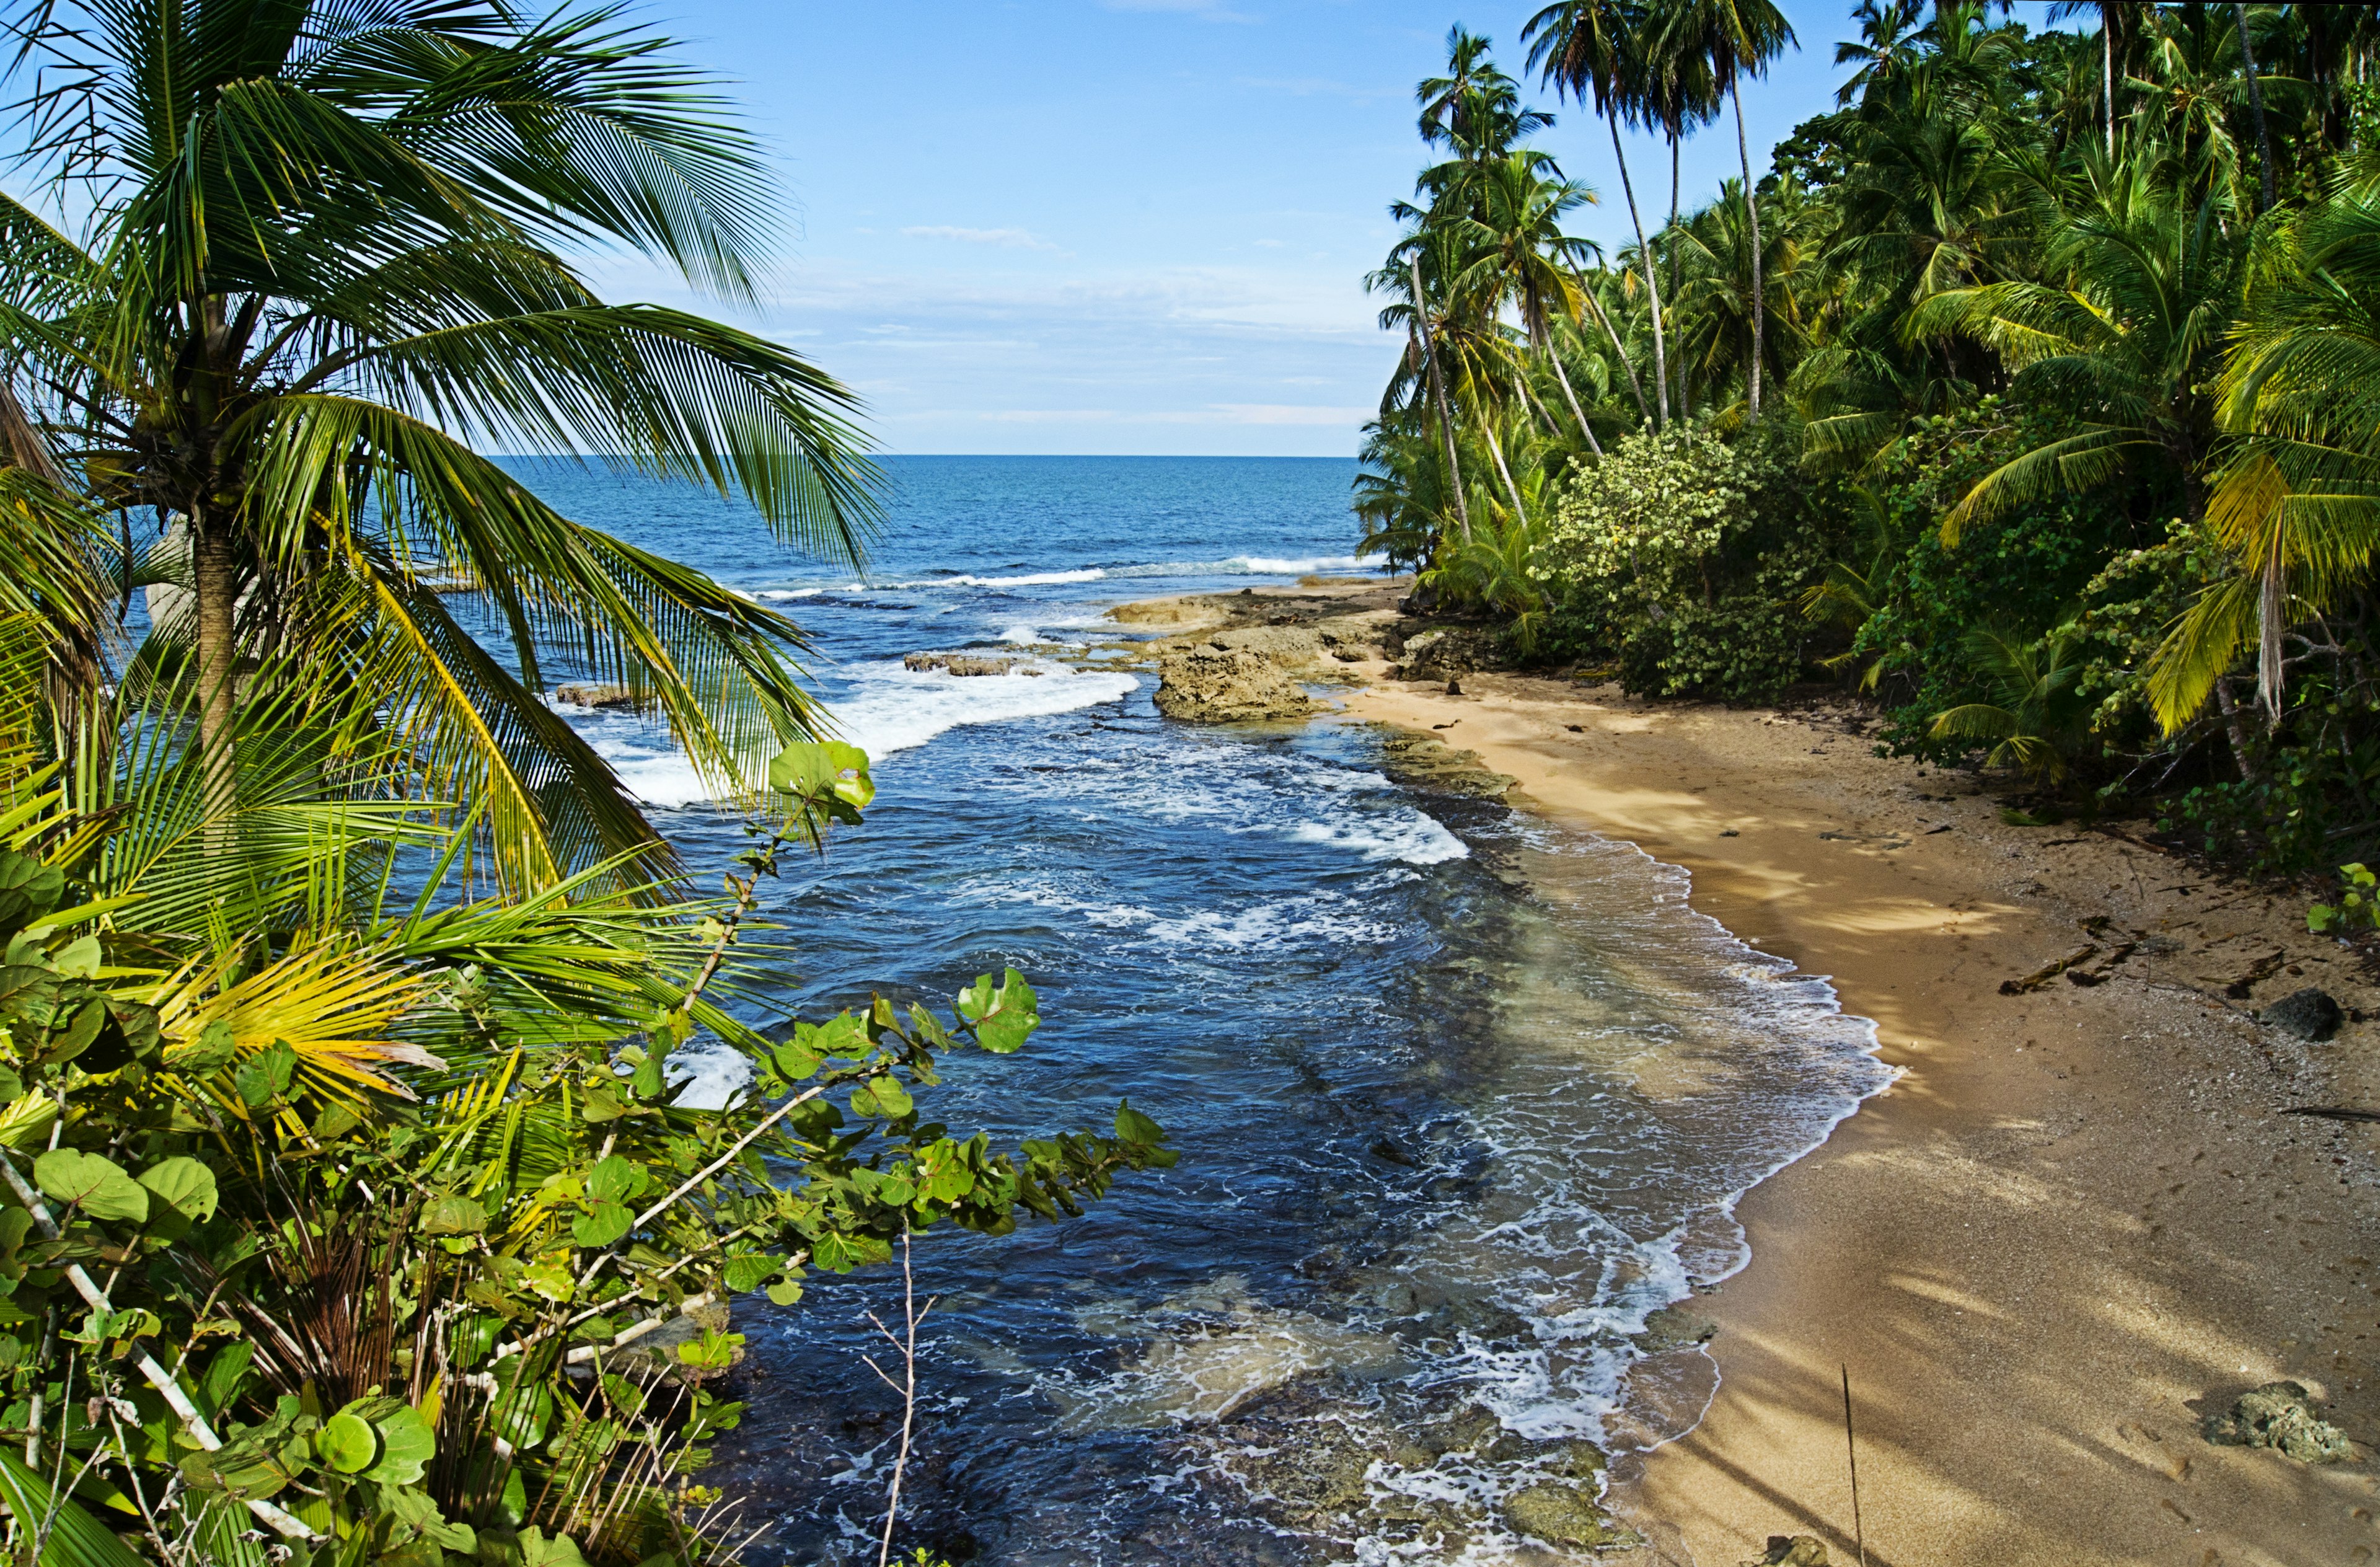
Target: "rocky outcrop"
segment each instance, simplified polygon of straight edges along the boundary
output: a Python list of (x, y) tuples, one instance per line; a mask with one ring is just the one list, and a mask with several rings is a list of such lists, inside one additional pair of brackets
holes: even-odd
[(2319, 1416), (2310, 1391), (2296, 1381), (2283, 1380), (2267, 1383), (2238, 1398), (2228, 1410), (2208, 1417), (2204, 1427), (2207, 1440), (2218, 1445), (2269, 1448), (2310, 1464), (2349, 1462), (2355, 1456), (2352, 1442), (2343, 1432)]
[(1159, 711), (1169, 717), (1191, 723), (1225, 723), (1302, 716), (1317, 705), (1282, 664), (1268, 652), (1246, 647), (1219, 647), (1208, 641), (1159, 661), (1160, 686), (1154, 699)]
[(1772, 1536), (1767, 1538), (1766, 1551), (1763, 1556), (1744, 1563), (1741, 1567), (1828, 1567), (1828, 1549), (1823, 1541), (1809, 1536)]
[(1439, 792), (1488, 798), (1500, 797), (1517, 784), (1512, 776), (1488, 770), (1475, 751), (1452, 748), (1434, 736), (1391, 730), (1380, 744), (1386, 769), (1403, 782)]
[(1543, 1481), (1523, 1488), (1505, 1499), (1502, 1509), (1504, 1523), (1516, 1533), (1557, 1546), (1577, 1549), (1596, 1549), (1629, 1543), (1631, 1537), (1602, 1511), (1588, 1487), (1557, 1481)]
[(945, 652), (913, 652), (903, 659), (905, 669), (923, 672), (941, 670), (954, 676), (968, 677), (1005, 675), (1014, 673), (1038, 677), (1043, 671), (1029, 666), (1019, 668), (1020, 660)]
[(555, 701), (575, 706), (607, 711), (638, 711), (651, 705), (650, 698), (641, 698), (625, 685), (592, 682), (563, 684), (554, 689), (553, 695)]
[(1466, 674), (1506, 667), (1508, 663), (1497, 634), (1482, 628), (1463, 626), (1437, 626), (1402, 638), (1394, 661), (1398, 677), (1409, 680), (1441, 680)]

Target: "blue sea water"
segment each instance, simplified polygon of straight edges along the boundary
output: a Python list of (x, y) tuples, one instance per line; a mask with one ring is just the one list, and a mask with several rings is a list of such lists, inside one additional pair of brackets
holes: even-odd
[[(815, 639), (814, 686), (843, 729), (878, 759), (868, 820), (772, 890), (767, 907), (798, 943), (799, 1008), (813, 1017), (884, 993), (940, 1006), (974, 975), (1014, 965), (1038, 987), (1044, 1026), (1020, 1056), (956, 1060), (934, 1115), (1004, 1140), (1107, 1122), (1123, 1098), (1164, 1124), (1184, 1155), (1177, 1170), (1128, 1177), (1086, 1217), (996, 1239), (937, 1234), (917, 1249), (919, 1292), (936, 1300), (923, 1336), (923, 1424), (905, 1488), (903, 1540), (982, 1563), (1562, 1561), (1516, 1536), (1501, 1506), (1529, 1485), (1594, 1485), (1578, 1444), (1645, 1439), (1621, 1379), (1647, 1313), (1742, 1264), (1734, 1195), (1809, 1147), (1882, 1079), (1866, 1025), (1840, 1015), (1828, 988), (1745, 947), (1689, 908), (1682, 876), (1627, 848), (1393, 781), (1371, 730), (1341, 722), (1198, 729), (1159, 717), (1148, 675), (1072, 660), (1063, 645), (1118, 634), (1104, 612), (1120, 601), (1356, 572), (1347, 462), (1315, 459), (894, 458), (889, 521), (864, 574), (783, 552), (748, 511), (691, 490), (540, 463), (516, 466), (550, 502), (793, 613)], [(738, 1302), (747, 1415), (707, 1478), (736, 1498), (757, 1562), (872, 1561), (899, 1412), (868, 1367), (865, 1312), (898, 1309), (894, 1277), (817, 1281), (796, 1307)], [(706, 876), (744, 843), (663, 736), (631, 718), (573, 711)], [(961, 679), (902, 667), (905, 653), (975, 648), (1024, 655), (1040, 674)]]

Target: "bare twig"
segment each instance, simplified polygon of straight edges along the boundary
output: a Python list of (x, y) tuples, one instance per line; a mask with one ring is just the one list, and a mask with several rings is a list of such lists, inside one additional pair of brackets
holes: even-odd
[(1841, 1365), (1841, 1373), (1847, 1451), (1849, 1460), (1852, 1500), (1854, 1519), (1855, 1546), (1860, 1567), (1866, 1567), (1856, 1464), (1856, 1452), (1852, 1415), (1852, 1403), (1847, 1365)]
[(880, 1548), (879, 1567), (888, 1567), (905, 1466), (912, 1447), (917, 1397), (917, 1329), (937, 1302), (931, 1297), (921, 1310), (916, 1303), (910, 1233), (905, 1229), (903, 1235), (903, 1262), (905, 1291), (905, 1334), (896, 1336), (873, 1311), (866, 1315), (878, 1332), (903, 1355), (904, 1379), (895, 1382), (869, 1355), (861, 1358), (879, 1378), (903, 1400), (903, 1420), (889, 1491), (885, 1519)]

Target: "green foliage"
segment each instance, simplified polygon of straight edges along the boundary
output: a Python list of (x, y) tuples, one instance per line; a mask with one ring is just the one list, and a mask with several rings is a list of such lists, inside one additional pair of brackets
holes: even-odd
[(2338, 875), (2343, 889), (2337, 905), (2313, 904), (2307, 911), (2308, 931), (2318, 934), (2380, 929), (2380, 877), (2360, 862), (2340, 866)]
[(1733, 441), (1683, 429), (1627, 436), (1564, 491), (1536, 569), (1557, 602), (1562, 636), (1578, 652), (1618, 658), (1628, 688), (1644, 694), (1704, 696), (1732, 701), (1765, 700), (1801, 675), (1812, 631), (1796, 601), (1821, 573), (1840, 528), (1828, 516), (1835, 485), (1802, 475), (1793, 431), (1773, 422)]

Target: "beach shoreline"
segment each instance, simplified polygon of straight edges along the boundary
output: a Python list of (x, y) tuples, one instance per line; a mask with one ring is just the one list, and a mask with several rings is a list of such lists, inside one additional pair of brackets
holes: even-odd
[[(2351, 1009), (2380, 1012), (2380, 992), (2351, 952), (2304, 932), (2301, 906), (2213, 878), (2119, 830), (2018, 827), (2000, 819), (2006, 780), (1878, 758), (1852, 703), (1787, 711), (1634, 701), (1609, 688), (1513, 674), (1463, 674), (1458, 695), (1373, 659), (1336, 668), (1345, 714), (1438, 737), (1515, 781), (1513, 806), (1637, 846), (1692, 877), (1694, 905), (1751, 945), (1830, 980), (1845, 1012), (1874, 1020), (1895, 1083), (1841, 1123), (1825, 1145), (1746, 1194), (1737, 1208), (1752, 1253), (1744, 1270), (1691, 1305), (1718, 1328), (1708, 1346), (1662, 1357), (1709, 1355), (1718, 1389), (1692, 1433), (1646, 1453), (1616, 1453), (1610, 1503), (1647, 1538), (1646, 1560), (1718, 1567), (1756, 1559), (1769, 1536), (1812, 1534), (1849, 1561), (1862, 1536), (1871, 1564), (2369, 1562), (2380, 1549), (2380, 1483), (2370, 1462), (2312, 1467), (2270, 1451), (2213, 1446), (2199, 1426), (2249, 1387), (2292, 1377), (2334, 1404), (2328, 1416), (2362, 1442), (2380, 1438), (2370, 1229), (2380, 1200), (2373, 1129), (2277, 1113), (2306, 1103), (2380, 1106), (2380, 1025), (2351, 1022), (2329, 1043), (2306, 1043), (2253, 1020), (2253, 1010), (2313, 984)], [(1860, 1527), (1848, 1487), (1841, 1377), (1849, 1372), (1858, 1430)], [(2012, 996), (2000, 990), (2087, 947), (2078, 983), (2055, 973)], [(1325, 588), (1371, 604), (1378, 587)]]

